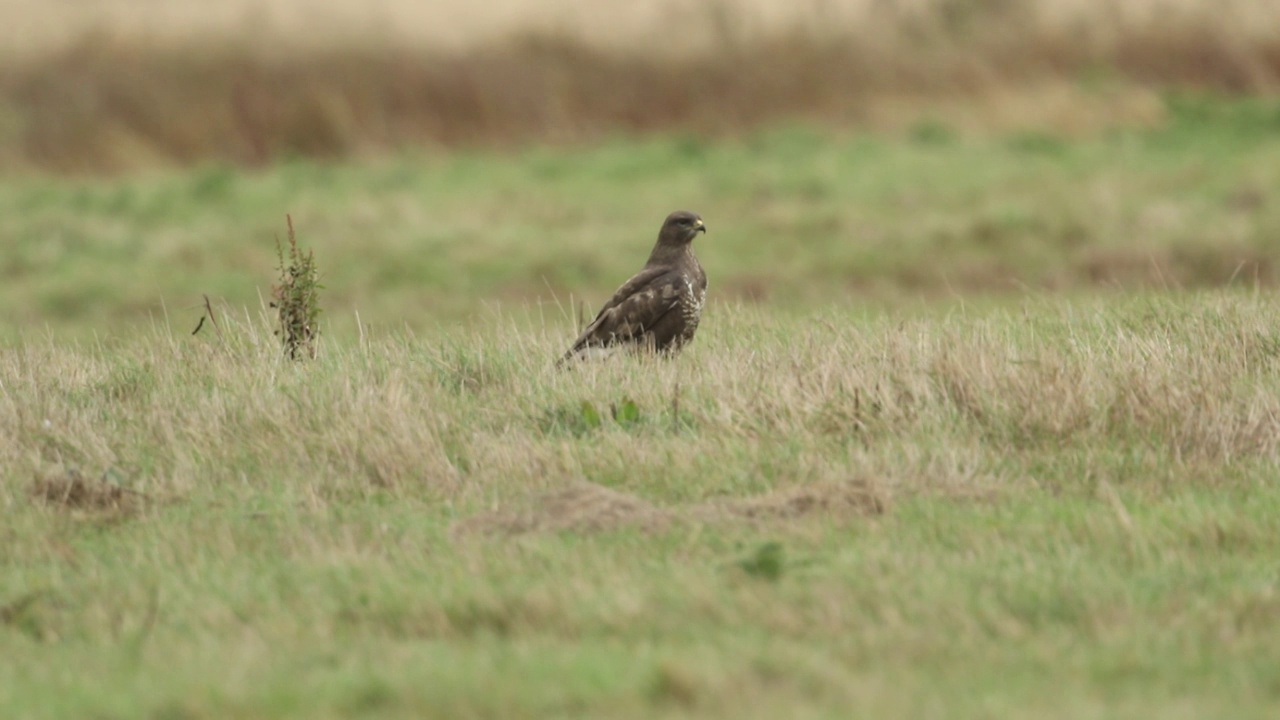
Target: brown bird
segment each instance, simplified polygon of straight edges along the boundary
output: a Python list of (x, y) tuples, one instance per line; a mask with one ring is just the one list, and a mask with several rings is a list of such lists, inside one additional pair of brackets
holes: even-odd
[(674, 354), (691, 341), (698, 326), (706, 295), (707, 277), (692, 250), (692, 242), (697, 233), (707, 231), (699, 214), (678, 210), (666, 217), (645, 267), (621, 286), (558, 362), (610, 353), (620, 348), (634, 348)]

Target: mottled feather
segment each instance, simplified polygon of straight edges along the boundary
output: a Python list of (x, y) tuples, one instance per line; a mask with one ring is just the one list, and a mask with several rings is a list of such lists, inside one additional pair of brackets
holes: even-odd
[(590, 356), (593, 350), (632, 347), (668, 353), (677, 352), (692, 339), (699, 323), (707, 286), (706, 275), (692, 250), (692, 241), (698, 232), (705, 232), (705, 225), (695, 213), (679, 211), (668, 216), (659, 234), (658, 240), (644, 268), (620, 287), (559, 361)]

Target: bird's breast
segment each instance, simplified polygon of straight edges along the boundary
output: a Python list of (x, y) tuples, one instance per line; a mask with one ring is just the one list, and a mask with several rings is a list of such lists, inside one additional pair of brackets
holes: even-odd
[(681, 295), (681, 310), (684, 321), (686, 337), (691, 337), (700, 320), (705, 301), (706, 290), (694, 283), (692, 279), (687, 279)]

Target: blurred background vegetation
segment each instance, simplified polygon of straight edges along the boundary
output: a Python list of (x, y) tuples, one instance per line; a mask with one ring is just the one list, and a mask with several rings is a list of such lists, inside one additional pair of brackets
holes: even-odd
[(505, 146), (533, 142), (578, 142), (624, 133), (683, 131), (706, 136), (729, 135), (790, 117), (841, 128), (903, 128), (937, 116), (958, 130), (1032, 128), (1074, 135), (1120, 125), (1156, 125), (1166, 118), (1156, 94), (1176, 87), (1232, 96), (1273, 93), (1280, 81), (1280, 6), (1269, 0), (1137, 0), (1120, 4), (1102, 0), (872, 0), (604, 3), (587, 10), (560, 0), (425, 4), (399, 0), (353, 4), (280, 0), (265, 3), (117, 0), (68, 4), (22, 0), (6, 3), (0, 93), (0, 167), (105, 172), (207, 161), (260, 165), (283, 158), (364, 156), (408, 147)]
[(292, 211), (304, 246), (314, 247), (329, 299), (393, 325), (478, 317), (490, 300), (540, 313), (584, 294), (592, 305), (640, 263), (663, 214), (680, 206), (701, 211), (713, 229), (703, 249), (717, 299), (802, 307), (851, 297), (890, 304), (1037, 290), (1059, 292), (1274, 283), (1280, 182), (1280, 4), (1266, 0), (1133, 0), (871, 0), (603, 3), (584, 9), (566, 0), (502, 0), (491, 3), (244, 1), (212, 5), (184, 0), (109, 0), (72, 4), (15, 0), (0, 7), (0, 227), (10, 249), (0, 261), (0, 296), (18, 327), (44, 323), (85, 331), (197, 304), (203, 292), (251, 305), (264, 295), (285, 213)]

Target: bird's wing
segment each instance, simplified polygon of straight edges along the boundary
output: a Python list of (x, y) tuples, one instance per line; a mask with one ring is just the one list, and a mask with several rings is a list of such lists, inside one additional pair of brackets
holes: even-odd
[(671, 267), (646, 268), (623, 284), (576, 340), (566, 358), (588, 346), (625, 342), (636, 339), (647, 329), (653, 328), (663, 317), (676, 308), (679, 302), (679, 285), (684, 279)]

